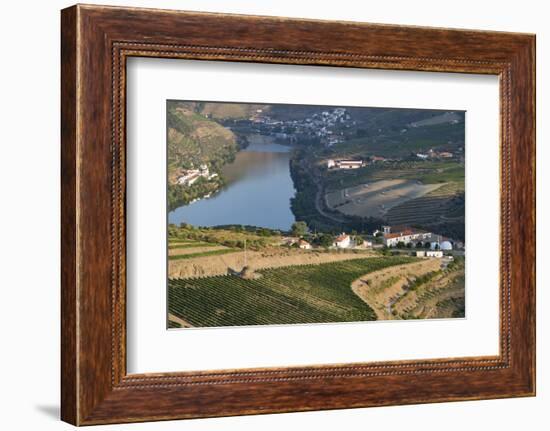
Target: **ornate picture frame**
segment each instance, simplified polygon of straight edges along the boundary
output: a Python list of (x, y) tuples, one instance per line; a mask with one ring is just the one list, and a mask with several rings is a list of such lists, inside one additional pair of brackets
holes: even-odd
[[(523, 34), (279, 18), (81, 5), (62, 10), (61, 42), (62, 194), (62, 346), (61, 419), (76, 425), (83, 425), (406, 404), (528, 396), (535, 395), (535, 35)], [(358, 363), (216, 371), (128, 374), (126, 370), (126, 87), (126, 59), (136, 57), (331, 66), (374, 69), (468, 73), (498, 75), (500, 84), (500, 151), (501, 155), (500, 238), (500, 352), (498, 356)]]

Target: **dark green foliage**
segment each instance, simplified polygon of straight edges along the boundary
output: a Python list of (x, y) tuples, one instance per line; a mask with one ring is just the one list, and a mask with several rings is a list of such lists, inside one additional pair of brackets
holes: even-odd
[(179, 323), (169, 320), (168, 323), (168, 327), (169, 329), (176, 328), (180, 328), (182, 327)]
[(292, 224), (292, 235), (301, 237), (303, 236), (307, 233), (308, 229), (307, 225), (304, 221), (299, 221)]

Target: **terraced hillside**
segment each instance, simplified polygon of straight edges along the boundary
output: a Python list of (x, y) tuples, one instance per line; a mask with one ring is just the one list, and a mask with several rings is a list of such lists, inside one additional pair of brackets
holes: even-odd
[(380, 320), (420, 319), (431, 318), (448, 318), (465, 317), (465, 303), (464, 264), (463, 258), (459, 258), (455, 261), (436, 259), (423, 259), (415, 263), (402, 266), (397, 271), (391, 268), (383, 269), (359, 278), (353, 282), (352, 287), (355, 293), (371, 306)]
[[(345, 196), (346, 205), (342, 205), (341, 211), (364, 216), (377, 216), (386, 223), (393, 225), (411, 225), (433, 230), (449, 237), (464, 240), (465, 194), (464, 165), (456, 161), (400, 161), (371, 165), (353, 172), (351, 176), (348, 171), (332, 172), (326, 178), (327, 199), (336, 196)], [(386, 191), (377, 195), (373, 192), (379, 182), (414, 181), (420, 187), (433, 186), (432, 190), (422, 196), (417, 196), (413, 193), (402, 193), (398, 191), (396, 197), (397, 205), (390, 205), (393, 194)], [(368, 201), (354, 196), (356, 190), (374, 194)]]
[(170, 327), (185, 326), (207, 327), (304, 323), (345, 322), (376, 320), (376, 315), (371, 307), (352, 291), (350, 283), (362, 275), (388, 267), (410, 263), (416, 259), (405, 257), (376, 257), (313, 265), (294, 266), (256, 271), (258, 278), (246, 279), (236, 276), (221, 276), (187, 279), (172, 279), (168, 281)]

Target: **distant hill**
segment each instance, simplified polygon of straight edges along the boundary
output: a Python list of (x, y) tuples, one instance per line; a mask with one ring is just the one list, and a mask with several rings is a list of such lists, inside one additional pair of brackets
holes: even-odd
[(218, 190), (223, 183), (223, 179), (219, 175), (211, 179), (202, 178), (191, 186), (186, 186), (177, 184), (178, 177), (187, 169), (197, 168), (202, 164), (206, 164), (212, 173), (219, 173), (222, 166), (233, 160), (238, 150), (237, 138), (232, 131), (190, 109), (185, 103), (177, 102), (169, 102), (167, 108), (168, 172), (168, 205), (171, 209)]
[(201, 163), (205, 163), (216, 169), (228, 161), (233, 159), (238, 149), (236, 137), (232, 131), (209, 119), (189, 109), (184, 103), (174, 102), (168, 105), (167, 121), (168, 131), (168, 162), (170, 169), (198, 167)]
[(265, 113), (270, 109), (270, 105), (257, 104), (235, 103), (221, 103), (199, 102), (175, 102), (180, 104), (180, 106), (185, 107), (196, 113), (209, 118), (217, 120), (224, 120), (233, 119), (237, 120), (244, 119), (248, 119), (259, 112), (256, 111), (260, 110)]

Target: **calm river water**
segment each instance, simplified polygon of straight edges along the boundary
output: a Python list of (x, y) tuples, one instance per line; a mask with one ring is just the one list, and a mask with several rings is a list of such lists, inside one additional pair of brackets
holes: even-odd
[(290, 174), (289, 164), (291, 148), (273, 143), (270, 138), (257, 135), (249, 137), (250, 144), (246, 149), (239, 152), (234, 162), (225, 166), (223, 170), (223, 175), (227, 182), (227, 186), (211, 197), (180, 207), (169, 213), (169, 223), (179, 224), (183, 222), (198, 226), (211, 226), (233, 224), (250, 225), (275, 229), (289, 230), (295, 220), (290, 208), (290, 199), (294, 196), (295, 191)]

